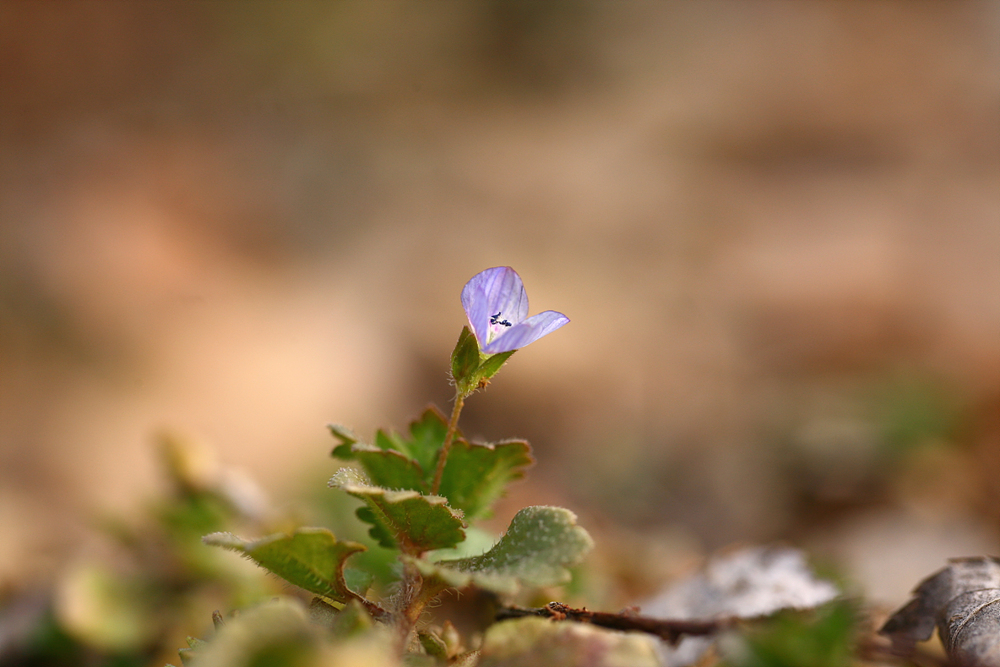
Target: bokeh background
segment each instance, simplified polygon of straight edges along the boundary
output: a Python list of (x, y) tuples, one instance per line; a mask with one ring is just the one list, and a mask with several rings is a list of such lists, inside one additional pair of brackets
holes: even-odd
[(607, 564), (649, 584), (701, 554), (735, 542), (791, 541), (836, 565), (874, 600), (894, 604), (947, 557), (1000, 551), (1000, 3), (653, 2), (340, 0), (335, 2), (2, 2), (0, 12), (0, 580), (5, 591), (56, 576), (88, 539), (94, 514), (135, 512), (162, 484), (154, 438), (164, 428), (211, 443), (225, 462), (246, 469), (280, 506), (304, 502), (336, 468), (325, 424), (338, 421), (367, 436), (381, 425), (403, 428), (429, 401), (448, 409), (448, 356), (465, 319), (457, 296), (468, 277), (489, 266), (512, 265), (523, 275), (534, 311), (560, 309), (573, 324), (518, 353), (485, 393), (469, 399), (462, 424), (467, 434), (489, 439), (520, 436), (532, 441), (539, 464), (497, 513), (498, 528), (524, 503), (558, 503), (576, 510), (607, 551)]

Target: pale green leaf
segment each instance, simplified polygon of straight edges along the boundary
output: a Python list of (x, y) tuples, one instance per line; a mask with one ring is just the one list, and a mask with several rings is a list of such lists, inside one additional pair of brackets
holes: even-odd
[(511, 440), (493, 444), (475, 444), (456, 437), (446, 462), (441, 481), (440, 494), (446, 497), (452, 507), (462, 510), (467, 521), (489, 516), (492, 504), (502, 496), (508, 483), (524, 476), (524, 470), (533, 463), (529, 444), (522, 440)]
[(273, 573), (306, 590), (339, 602), (345, 602), (359, 596), (348, 587), (344, 577), (344, 562), (353, 554), (365, 550), (364, 545), (353, 542), (338, 542), (331, 531), (321, 528), (306, 528), (298, 529), (290, 534), (275, 534), (255, 540), (247, 540), (229, 533), (214, 533), (203, 537), (204, 543), (236, 551)]
[(454, 547), (465, 539), (464, 523), (460, 514), (448, 506), (445, 498), (438, 496), (426, 496), (410, 490), (394, 491), (366, 484), (356, 471), (341, 469), (330, 481), (330, 486), (337, 487), (365, 502), (367, 506), (360, 509), (357, 516), (374, 525), (372, 536), (384, 543), (388, 536), (392, 544), (408, 555), (418, 555), (430, 550)]
[(440, 588), (453, 587), (460, 588), (471, 585), (501, 593), (514, 593), (522, 587), (538, 587), (566, 583), (570, 578), (569, 568), (580, 562), (593, 546), (593, 541), (587, 532), (577, 524), (576, 516), (568, 510), (556, 507), (537, 506), (523, 509), (513, 518), (507, 532), (492, 549), (479, 556), (433, 563), (419, 559), (412, 560), (428, 581), (435, 581)]
[(529, 617), (494, 624), (486, 631), (480, 655), (478, 667), (550, 667), (554, 665), (587, 665), (591, 667), (661, 667), (652, 637), (639, 634), (614, 631), (583, 623), (565, 622), (561, 623), (542, 618)]

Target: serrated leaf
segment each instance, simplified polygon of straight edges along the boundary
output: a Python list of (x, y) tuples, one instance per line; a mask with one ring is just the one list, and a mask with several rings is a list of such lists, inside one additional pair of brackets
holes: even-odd
[(352, 542), (338, 542), (333, 533), (326, 529), (305, 527), (296, 530), (290, 534), (275, 534), (255, 540), (246, 540), (230, 533), (213, 533), (202, 538), (204, 543), (236, 551), (289, 582), (306, 590), (339, 602), (344, 602), (360, 597), (347, 586), (344, 575), (344, 563), (352, 554), (366, 550), (363, 544)]
[(356, 435), (349, 429), (343, 426), (335, 424), (331, 424), (327, 426), (331, 433), (340, 443), (332, 450), (331, 455), (344, 460), (353, 460), (352, 446), (359, 441)]
[(489, 516), (492, 504), (502, 496), (508, 483), (522, 477), (526, 468), (533, 464), (530, 445), (523, 440), (511, 440), (493, 444), (475, 444), (456, 437), (447, 459), (441, 481), (440, 494), (446, 497), (452, 507), (462, 510), (467, 521)]
[(523, 586), (536, 587), (565, 583), (571, 578), (568, 568), (578, 563), (593, 546), (593, 542), (587, 531), (578, 525), (576, 515), (565, 508), (541, 506), (524, 508), (515, 515), (505, 535), (487, 553), (469, 558), (440, 561), (436, 563), (418, 559), (411, 560), (427, 579), (435, 580), (441, 588), (454, 587), (460, 588), (470, 585), (500, 593), (511, 594)]
[(368, 505), (360, 506), (356, 511), (356, 515), (358, 519), (365, 523), (370, 525), (369, 532), (370, 537), (376, 541), (380, 546), (389, 549), (394, 549), (398, 548), (397, 542), (393, 535), (390, 531), (379, 518), (378, 514)]
[(364, 468), (367, 473), (372, 485), (394, 490), (413, 490), (423, 493), (428, 490), (425, 471), (415, 460), (397, 451), (390, 449), (381, 449), (364, 445), (354, 445), (352, 449), (353, 456)]
[(370, 534), (384, 546), (395, 547), (409, 555), (417, 555), (430, 550), (453, 547), (465, 539), (464, 524), (461, 515), (447, 505), (446, 499), (440, 496), (426, 496), (410, 490), (396, 491), (364, 484), (354, 470), (343, 469), (335, 474), (328, 484), (364, 501), (367, 505), (358, 511), (358, 517), (374, 526)]
[[(422, 414), (420, 418), (409, 425), (410, 437), (407, 444), (411, 451), (411, 455), (425, 471), (433, 471), (436, 465), (437, 457), (446, 437), (448, 425), (445, 417), (435, 406), (429, 406)], [(456, 430), (456, 437), (460, 435)]]
[(430, 406), (423, 412), (419, 418), (409, 424), (409, 437), (393, 432), (377, 431), (374, 444), (380, 449), (396, 451), (416, 461), (425, 471), (433, 469), (436, 461), (437, 453), (444, 441), (447, 431), (447, 421), (440, 411), (434, 406)]
[(437, 408), (430, 406), (421, 415), (409, 425), (409, 434), (405, 436), (391, 431), (378, 430), (371, 446), (360, 443), (350, 430), (337, 426), (330, 426), (331, 433), (342, 443), (334, 448), (333, 455), (344, 460), (356, 460), (362, 463), (373, 481), (388, 488), (409, 488), (423, 492), (430, 488), (431, 480), (426, 478), (434, 471), (438, 454), (447, 433), (447, 420)]

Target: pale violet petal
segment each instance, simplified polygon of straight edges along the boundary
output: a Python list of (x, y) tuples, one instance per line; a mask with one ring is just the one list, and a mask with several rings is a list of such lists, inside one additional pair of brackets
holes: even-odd
[(509, 328), (521, 322), (528, 313), (528, 299), (521, 280), (517, 273), (510, 267), (494, 267), (481, 272), (468, 281), (462, 291), (461, 301), (482, 348), (493, 339), (505, 334)]
[(494, 354), (519, 349), (560, 328), (570, 321), (564, 314), (554, 311), (544, 311), (512, 326), (486, 345), (482, 346), (482, 351), (487, 354)]
[(499, 267), (504, 270), (496, 276), (486, 289), (487, 302), (492, 310), (490, 315), (497, 315), (499, 319), (506, 320), (515, 325), (523, 321), (527, 316), (529, 308), (528, 298), (521, 279), (517, 273), (511, 267)]
[(488, 340), (489, 332), (489, 321), (491, 313), (489, 312), (485, 294), (481, 287), (470, 281), (462, 291), (462, 303), (473, 331), (481, 346)]

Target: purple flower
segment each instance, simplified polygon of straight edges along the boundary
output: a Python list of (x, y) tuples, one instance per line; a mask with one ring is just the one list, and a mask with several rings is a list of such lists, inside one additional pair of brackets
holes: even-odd
[(461, 301), (483, 354), (495, 354), (515, 350), (525, 346), (567, 324), (570, 320), (564, 315), (555, 311), (546, 311), (527, 318), (528, 300), (522, 281), (516, 272), (510, 267), (494, 267), (477, 274), (462, 289)]

